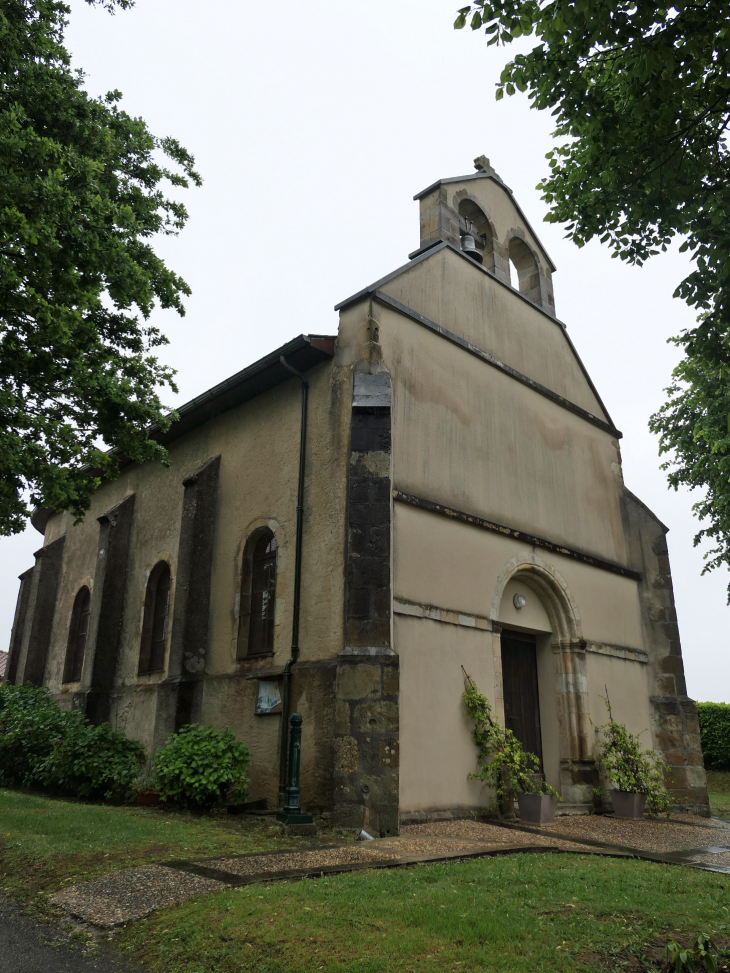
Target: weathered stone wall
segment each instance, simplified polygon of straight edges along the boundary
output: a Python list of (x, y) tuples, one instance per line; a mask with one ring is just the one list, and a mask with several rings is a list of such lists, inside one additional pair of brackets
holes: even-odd
[(30, 581), (30, 588), (15, 680), (18, 685), (29, 683), (40, 686), (44, 683), (55, 618), (59, 584), (65, 548), (65, 538), (62, 537), (36, 552), (36, 562)]
[(88, 717), (95, 725), (110, 721), (112, 701), (120, 655), (124, 625), (130, 552), (136, 497), (132, 494), (99, 518), (98, 553), (88, 632), (85, 665), (87, 673), (91, 670), (91, 679), (87, 689), (76, 695), (76, 705), (85, 710)]
[(334, 744), (334, 821), (342, 827), (362, 828), (379, 835), (398, 833), (399, 795), (399, 715), (398, 658), (392, 646), (391, 591), (391, 378), (378, 362), (378, 333), (372, 330), (370, 363), (358, 365), (354, 375), (347, 510), (348, 524), (347, 583), (344, 648), (338, 660)]
[(709, 815), (707, 785), (700, 740), (700, 731), (695, 702), (687, 694), (666, 537), (667, 530), (643, 503), (627, 490), (622, 505), (630, 559), (642, 570), (642, 581), (639, 585), (645, 646), (649, 655), (652, 680), (650, 689), (653, 711), (652, 728), (655, 750), (666, 761), (665, 783), (676, 808), (703, 815)]
[[(291, 712), (299, 712), (303, 719), (300, 774), (300, 794), (302, 809), (313, 814), (323, 814), (331, 819), (333, 803), (333, 742), (335, 701), (336, 659), (298, 663), (292, 672), (290, 704)], [(217, 727), (231, 726), (237, 729), (239, 737), (248, 747), (250, 752), (249, 775), (251, 782), (249, 794), (251, 800), (267, 799), (270, 809), (279, 806), (279, 753), (280, 715), (254, 715), (258, 690), (258, 676), (241, 670), (238, 674), (210, 675), (206, 678), (202, 720)]]
[[(251, 750), (251, 796), (277, 802), (280, 715), (255, 714), (259, 678), (279, 679), (290, 652), (301, 392), (299, 380), (293, 379), (219, 415), (169, 445), (170, 467), (155, 463), (125, 466), (116, 480), (102, 483), (83, 522), (75, 527), (70, 513), (50, 516), (41, 561), (63, 547), (55, 608), (49, 624), (45, 681), (63, 707), (82, 706), (98, 697), (98, 719), (105, 710), (111, 722), (153, 750), (182, 721), (199, 719), (217, 726), (230, 726)], [(326, 362), (309, 369), (310, 399), (305, 477), (300, 655), (292, 676), (292, 707), (303, 715), (302, 801), (307, 810), (331, 812), (333, 801), (333, 727), (337, 658), (344, 642), (346, 498), (352, 392), (352, 368)], [(279, 542), (273, 653), (248, 658), (238, 652), (242, 556), (249, 533), (263, 525), (271, 528)], [(151, 571), (162, 559), (170, 565), (172, 579), (165, 672), (139, 675), (138, 666), (147, 582)], [(91, 589), (92, 619), (106, 618), (105, 650), (91, 625), (81, 682), (62, 682), (73, 601), (82, 584)], [(27, 647), (36, 598), (29, 589), (23, 636)], [(120, 512), (133, 511), (123, 518), (129, 541), (126, 561), (122, 556)], [(28, 577), (39, 580), (37, 567)]]
[(342, 827), (364, 829), (375, 836), (397, 834), (399, 829), (399, 661), (396, 655), (352, 655), (341, 658), (337, 670), (334, 751), (334, 822)]
[(6, 661), (5, 680), (11, 684), (15, 684), (26, 622), (28, 613), (34, 568), (30, 568), (19, 576), (20, 584), (10, 642), (8, 658)]
[(153, 747), (162, 747), (169, 736), (186, 724), (199, 722), (201, 718), (208, 644), (213, 546), (217, 507), (218, 484), (221, 458), (219, 454), (207, 462), (183, 481), (184, 493), (180, 531), (176, 593), (166, 677), (159, 685)]

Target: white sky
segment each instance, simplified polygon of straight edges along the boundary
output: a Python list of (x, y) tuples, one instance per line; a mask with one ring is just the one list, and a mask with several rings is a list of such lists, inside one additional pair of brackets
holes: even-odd
[[(512, 189), (559, 269), (554, 278), (556, 307), (618, 428), (623, 431), (624, 482), (670, 527), (669, 544), (689, 694), (700, 700), (730, 701), (725, 571), (701, 578), (702, 556), (691, 544), (697, 525), (691, 513), (692, 495), (668, 491), (646, 420), (660, 403), (678, 354), (665, 340), (693, 322), (694, 315), (670, 294), (689, 266), (677, 253), (656, 258), (643, 269), (625, 267), (597, 243), (580, 250), (562, 238), (561, 228), (540, 222), (547, 210), (534, 187), (548, 169), (544, 156), (551, 146), (549, 116), (530, 110), (524, 95), (495, 103), (493, 89), (506, 56), (504, 49), (488, 48), (483, 34), (451, 30), (457, 4), (439, 0), (370, 0), (364, 5), (325, 0), (279, 6), (246, 0), (221, 0), (206, 9), (193, 0), (139, 0), (136, 9), (113, 16), (75, 0), (66, 42), (93, 95), (120, 88), (127, 112), (144, 117), (155, 135), (174, 135), (194, 154), (205, 185), (184, 194), (191, 220), (180, 238), (162, 241), (157, 249), (193, 288), (185, 319), (163, 311), (155, 319), (172, 340), (162, 357), (178, 369), (179, 405), (300, 333), (337, 333), (334, 304), (404, 263), (418, 244), (418, 207), (411, 197), (436, 179), (471, 172), (473, 158), (484, 153)], [(9, 639), (20, 572), (31, 566), (42, 537), (30, 527), (24, 534), (0, 541), (0, 631)]]

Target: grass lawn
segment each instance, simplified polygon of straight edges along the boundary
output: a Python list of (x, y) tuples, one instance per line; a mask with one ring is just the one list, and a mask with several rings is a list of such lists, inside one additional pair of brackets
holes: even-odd
[(662, 949), (671, 938), (688, 944), (701, 931), (713, 932), (717, 942), (725, 943), (730, 904), (730, 877), (667, 865), (555, 854), (527, 854), (468, 862), (356, 873), (303, 881), (251, 886), (200, 897), (159, 913), (118, 932), (114, 944), (154, 971), (169, 973), (319, 973), (440, 973), (445, 970), (465, 973), (534, 973), (538, 971), (623, 970), (660, 969)]
[(0, 788), (0, 892), (16, 900), (41, 905), (45, 896), (63, 887), (121, 868), (172, 858), (207, 857), (225, 853), (237, 854), (292, 847), (302, 843), (302, 839), (286, 839), (274, 821), (217, 815), (200, 817), (165, 810), (77, 803)]
[[(659, 970), (662, 948), (670, 938), (687, 943), (701, 931), (709, 932), (724, 947), (730, 938), (730, 876), (659, 864), (554, 854), (527, 854), (475, 861), (369, 872), (231, 889), (193, 899), (118, 930), (111, 944), (156, 973), (390, 973), (442, 973), (533, 973), (537, 970), (637, 972), (646, 967)], [(200, 818), (158, 810), (88, 805), (0, 789), (0, 893), (43, 909), (44, 896), (64, 886), (119, 868), (165, 858), (235, 854), (307, 844), (304, 839), (285, 839), (273, 823), (219, 816)]]
[(707, 771), (708, 788), (711, 812), (715, 816), (730, 820), (730, 771)]

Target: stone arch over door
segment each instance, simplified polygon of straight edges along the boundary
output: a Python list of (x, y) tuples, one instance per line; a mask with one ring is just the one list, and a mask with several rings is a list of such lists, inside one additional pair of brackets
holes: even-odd
[(534, 553), (526, 556), (515, 555), (501, 570), (493, 592), (490, 613), (492, 623), (497, 711), (503, 720), (502, 690), (500, 605), (508, 581), (519, 581), (534, 591), (548, 615), (552, 632), (551, 638), (555, 677), (555, 688), (559, 730), (561, 792), (565, 803), (588, 803), (597, 780), (590, 729), (589, 706), (586, 670), (585, 648), (579, 611), (565, 581), (552, 565)]

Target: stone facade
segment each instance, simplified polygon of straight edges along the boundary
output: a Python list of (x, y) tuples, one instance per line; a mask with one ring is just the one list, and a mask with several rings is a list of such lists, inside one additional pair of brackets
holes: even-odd
[[(473, 175), (441, 180), (420, 193), (421, 243), (407, 264), (341, 303), (338, 336), (301, 336), (179, 409), (179, 418), (160, 439), (168, 448), (171, 466), (122, 464), (118, 480), (101, 484), (81, 525), (67, 513), (41, 512), (34, 520), (44, 531), (44, 544), (21, 583), (6, 672), (10, 682), (46, 684), (64, 707), (80, 707), (96, 722), (109, 721), (155, 750), (186, 721), (232, 727), (250, 749), (251, 798), (278, 804), (287, 751), (281, 747), (282, 723), (293, 711), (302, 714), (301, 792), (304, 809), (373, 834), (396, 834), (400, 821), (468, 815), (491, 801), (471, 775), (477, 757), (462, 701), (465, 670), (488, 695), (500, 720), (509, 717), (504, 674), (518, 657), (502, 656), (520, 637), (532, 647), (530, 705), (539, 718), (544, 774), (568, 805), (589, 805), (598, 780), (595, 727), (605, 722), (606, 691), (616, 717), (661, 758), (674, 806), (708, 813), (695, 703), (687, 696), (667, 552), (666, 529), (624, 485), (618, 431), (555, 312), (551, 260), (504, 182), (482, 156)], [(156, 578), (165, 576), (164, 663), (155, 667), (141, 663)], [(81, 680), (67, 683), (75, 598), (88, 587), (91, 609)], [(259, 538), (270, 538), (275, 555), (253, 586)], [(305, 436), (301, 436), (303, 375), (309, 388)], [(269, 704), (287, 682), (288, 713)], [(304, 476), (301, 533), (297, 525), (300, 468)], [(251, 622), (259, 610), (267, 638)]]

